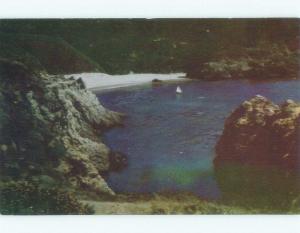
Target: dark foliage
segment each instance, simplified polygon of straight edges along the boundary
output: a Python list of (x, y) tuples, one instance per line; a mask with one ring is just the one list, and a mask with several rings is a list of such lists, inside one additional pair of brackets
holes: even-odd
[[(40, 63), (58, 62), (60, 58), (62, 63), (71, 63), (71, 60), (64, 56), (61, 58), (60, 49), (53, 48), (60, 45), (62, 39), (85, 55), (103, 67), (104, 71), (110, 73), (147, 72), (163, 72), (188, 71), (196, 65), (206, 61), (218, 59), (221, 53), (231, 58), (239, 56), (241, 48), (256, 48), (262, 41), (269, 44), (283, 44), (293, 51), (299, 49), (299, 19), (156, 19), (152, 20), (132, 19), (95, 19), (84, 20), (80, 19), (60, 20), (37, 20), (0, 20), (0, 32), (8, 33), (15, 38), (24, 38), (23, 34), (38, 35), (44, 36), (32, 36), (32, 43), (20, 47), (20, 53), (26, 52), (25, 59), (39, 58)], [(45, 43), (40, 41), (48, 41), (53, 37), (53, 43)], [(16, 39), (5, 42), (9, 44)], [(80, 66), (68, 67), (73, 69)], [(48, 49), (44, 47), (48, 44)]]
[(33, 215), (48, 214), (92, 214), (94, 213), (92, 208), (79, 202), (74, 194), (70, 192), (63, 190), (57, 187), (49, 188), (42, 188), (37, 185), (33, 183), (29, 183), (24, 181), (17, 182), (11, 182), (0, 185), (0, 208), (1, 214)]
[(12, 33), (2, 33), (0, 30), (0, 43), (1, 57), (21, 62), (25, 64), (29, 67), (35, 70), (44, 70), (51, 74), (60, 74), (90, 71), (98, 71), (102, 69), (97, 64), (59, 37), (52, 36), (46, 36), (38, 34)]

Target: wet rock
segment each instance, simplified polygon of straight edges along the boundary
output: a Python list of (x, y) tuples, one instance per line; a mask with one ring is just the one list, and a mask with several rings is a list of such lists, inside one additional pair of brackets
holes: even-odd
[(110, 170), (113, 171), (120, 171), (128, 166), (128, 162), (127, 155), (124, 154), (120, 152), (111, 152), (109, 157), (110, 159)]
[(225, 163), (234, 162), (245, 164), (276, 165), (288, 170), (294, 170), (299, 169), (299, 131), (300, 109), (300, 104), (288, 99), (281, 107), (271, 102), (263, 96), (258, 95), (253, 98), (242, 103), (226, 120), (224, 130), (222, 135), (216, 146), (216, 157), (214, 161), (215, 166), (220, 166)]
[(153, 78), (152, 83), (162, 83), (163, 81), (159, 79), (154, 79)]
[(163, 81), (159, 79), (153, 79), (152, 82), (152, 86), (155, 86), (153, 87), (157, 86), (161, 86), (163, 83)]

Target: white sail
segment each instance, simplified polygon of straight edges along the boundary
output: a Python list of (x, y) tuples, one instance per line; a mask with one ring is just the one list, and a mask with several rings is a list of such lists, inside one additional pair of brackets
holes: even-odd
[(176, 93), (181, 94), (182, 93), (182, 89), (178, 86), (177, 85)]

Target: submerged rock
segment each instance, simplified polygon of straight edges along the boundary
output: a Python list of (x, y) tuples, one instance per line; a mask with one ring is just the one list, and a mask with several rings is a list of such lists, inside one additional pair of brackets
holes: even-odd
[(111, 152), (109, 157), (110, 161), (110, 170), (113, 171), (120, 171), (126, 167), (127, 167), (128, 163), (128, 159), (126, 155), (120, 152)]
[(41, 174), (60, 179), (76, 188), (83, 188), (96, 192), (114, 194), (100, 175), (102, 171), (106, 171), (110, 168), (109, 159), (110, 149), (100, 140), (100, 134), (106, 129), (120, 123), (122, 118), (121, 114), (105, 109), (94, 94), (85, 88), (84, 83), (80, 80), (65, 79), (61, 76), (52, 76), (41, 73), (36, 73), (22, 64), (5, 60), (0, 60), (0, 107), (0, 157), (3, 168), (1, 172), (1, 177), (11, 177), (27, 179), (32, 176), (30, 167), (38, 167)]
[(153, 79), (152, 81), (152, 85), (155, 86), (159, 86), (163, 84), (163, 81), (159, 79)]
[(158, 79), (154, 79), (153, 78), (152, 83), (162, 83), (162, 80)]
[(258, 95), (253, 98), (245, 102), (234, 111), (226, 120), (224, 130), (222, 135), (216, 146), (216, 157), (214, 161), (215, 166), (219, 166), (227, 162), (237, 162), (243, 164), (275, 165), (290, 170), (294, 170), (299, 169), (299, 132), (300, 110), (300, 104), (290, 100), (288, 100), (280, 106), (273, 103), (262, 96)]

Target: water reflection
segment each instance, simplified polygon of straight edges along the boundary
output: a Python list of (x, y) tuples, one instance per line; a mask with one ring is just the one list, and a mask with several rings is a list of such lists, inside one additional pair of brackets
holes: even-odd
[(293, 172), (285, 171), (275, 167), (264, 167), (250, 166), (235, 164), (227, 164), (215, 169), (215, 178), (218, 184), (218, 186), (221, 192), (222, 200), (228, 203), (250, 208), (256, 208), (283, 211), (289, 210), (295, 206), (300, 204), (300, 200), (298, 200), (300, 196), (300, 183), (299, 174)]

